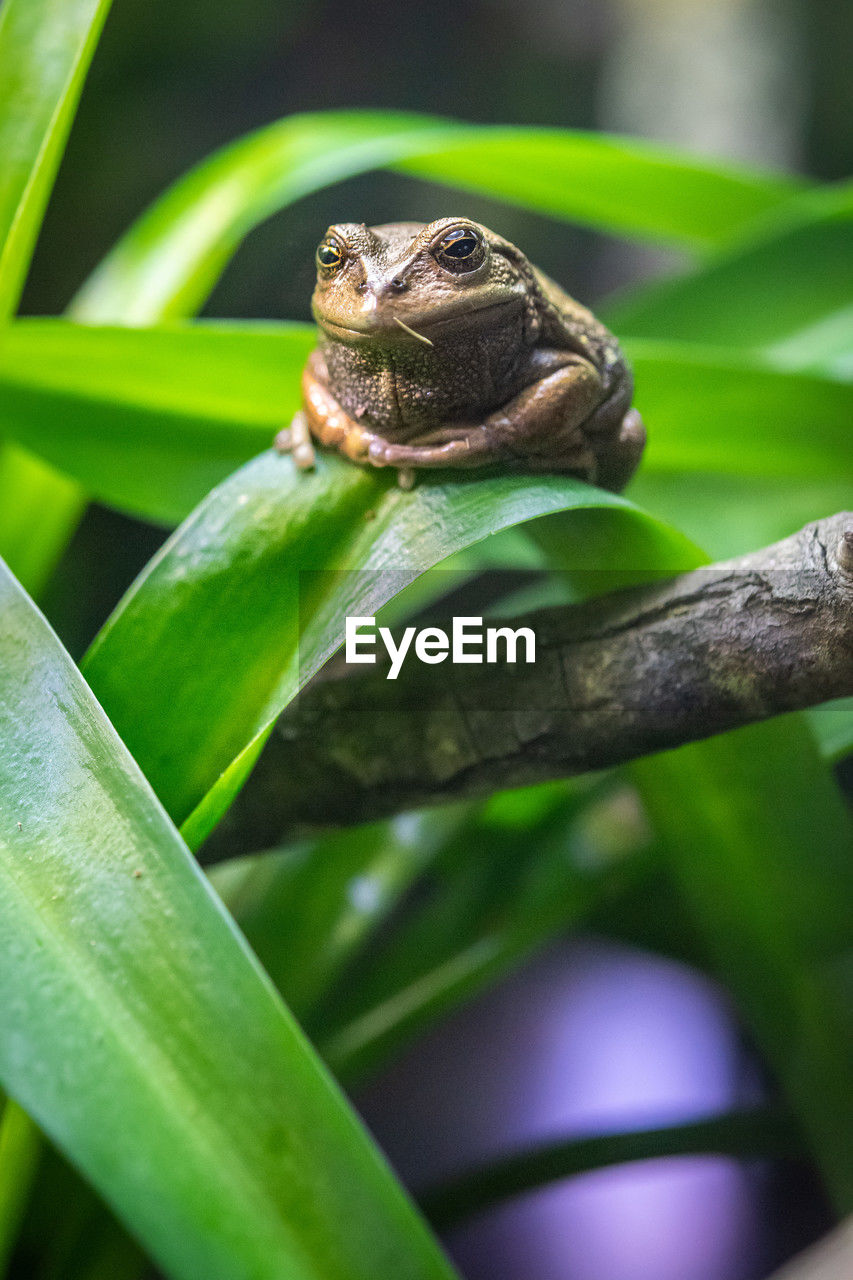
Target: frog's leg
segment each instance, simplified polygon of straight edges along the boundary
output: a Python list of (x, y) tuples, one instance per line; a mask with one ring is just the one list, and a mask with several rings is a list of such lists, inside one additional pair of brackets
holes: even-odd
[(518, 461), (531, 470), (570, 471), (591, 479), (596, 475), (596, 456), (581, 426), (601, 401), (601, 380), (592, 365), (578, 357), (566, 357), (566, 365), (529, 385), (500, 410), (488, 416), (482, 423), (454, 424), (426, 433), (404, 444), (393, 444), (377, 438), (369, 446), (370, 461), (377, 466), (425, 468), (484, 466), (497, 461)]
[(344, 410), (329, 390), (323, 377), (324, 366), (319, 352), (315, 352), (309, 359), (302, 377), (302, 391), (304, 414), (310, 434), (324, 446), (336, 449), (345, 456), (356, 462), (368, 462), (370, 445), (379, 439), (376, 434), (361, 424)]
[(315, 452), (311, 439), (305, 412), (299, 411), (293, 417), (290, 427), (282, 430), (275, 437), (274, 446), (279, 453), (292, 453), (296, 467), (301, 470), (310, 470), (315, 466), (316, 460)]

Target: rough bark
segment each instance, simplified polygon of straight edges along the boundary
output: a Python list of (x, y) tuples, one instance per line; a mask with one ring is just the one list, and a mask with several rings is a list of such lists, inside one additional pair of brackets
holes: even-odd
[(382, 817), (407, 809), (604, 768), (769, 717), (853, 693), (853, 514), (825, 518), (772, 547), (665, 582), (511, 620), (513, 626), (531, 626), (537, 634), (537, 659), (534, 665), (424, 666), (412, 659), (393, 683), (379, 666), (316, 681), (281, 718), (248, 786), (211, 845), (210, 852), (265, 847), (308, 825), (349, 823)]

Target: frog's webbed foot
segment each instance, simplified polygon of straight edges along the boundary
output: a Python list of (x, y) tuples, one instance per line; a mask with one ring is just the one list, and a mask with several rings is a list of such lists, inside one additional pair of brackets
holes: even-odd
[(275, 436), (274, 447), (280, 453), (292, 453), (295, 465), (301, 471), (313, 469), (316, 464), (316, 456), (306, 416), (301, 410), (294, 415), (290, 427), (282, 430)]

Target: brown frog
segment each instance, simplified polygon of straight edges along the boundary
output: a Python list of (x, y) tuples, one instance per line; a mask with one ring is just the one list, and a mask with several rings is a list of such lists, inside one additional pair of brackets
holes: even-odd
[(446, 217), (427, 224), (397, 223), (374, 227), (342, 223), (329, 228), (317, 250), (317, 281), (311, 307), (321, 335), (302, 376), (303, 409), (275, 440), (280, 451), (291, 451), (299, 468), (314, 465), (312, 437), (359, 463), (397, 468), (401, 485), (411, 487), (416, 468), (471, 468), (499, 464), (530, 472), (566, 472), (615, 491), (624, 487), (639, 462), (646, 436), (639, 413), (631, 408), (632, 376), (613, 335), (587, 310), (529, 262), (521, 250), (483, 226), (464, 218)]

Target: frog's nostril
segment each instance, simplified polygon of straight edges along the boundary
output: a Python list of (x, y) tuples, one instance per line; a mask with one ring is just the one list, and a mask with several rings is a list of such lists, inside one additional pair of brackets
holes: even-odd
[(390, 284), (391, 289), (397, 292), (404, 291), (408, 286), (406, 280), (398, 276), (391, 279)]

